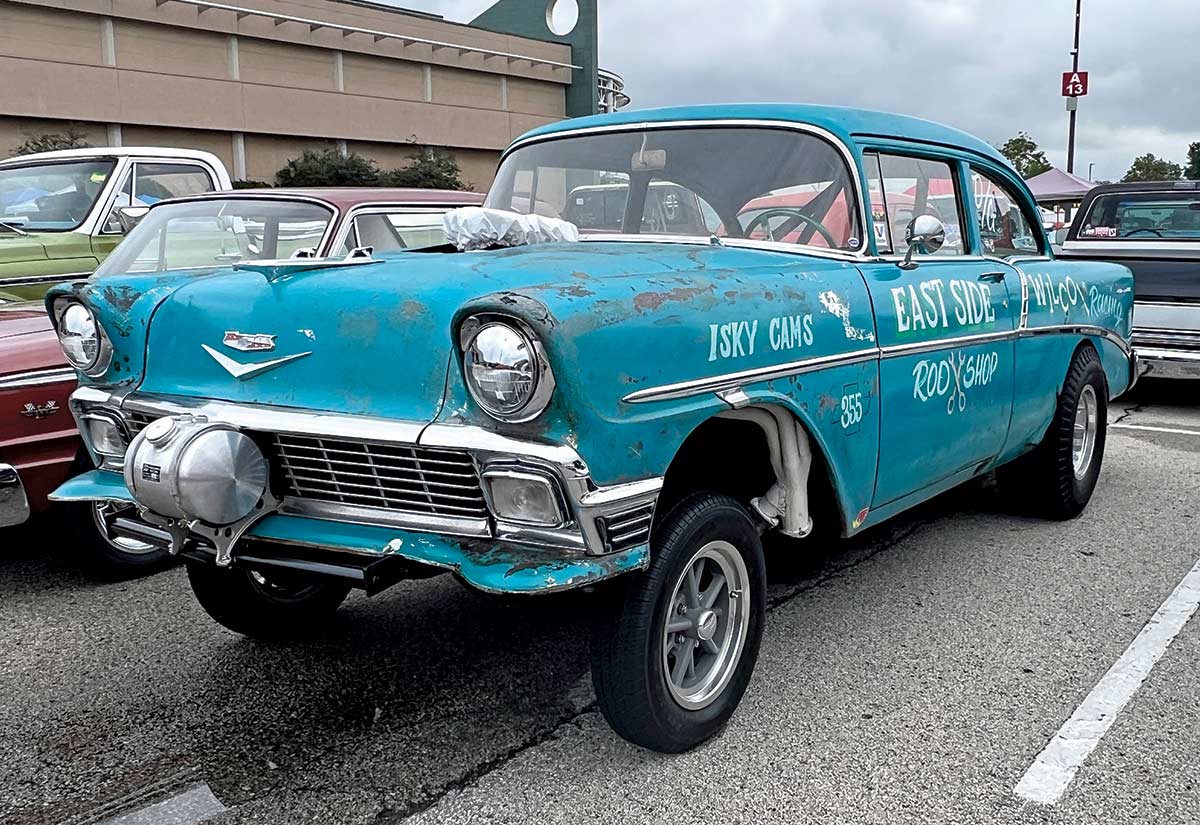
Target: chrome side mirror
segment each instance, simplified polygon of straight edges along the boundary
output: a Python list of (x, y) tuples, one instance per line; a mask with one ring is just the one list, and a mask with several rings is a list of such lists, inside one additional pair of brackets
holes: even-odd
[(904, 260), (899, 266), (902, 270), (910, 270), (915, 269), (920, 265), (912, 260), (915, 251), (925, 255), (932, 255), (941, 249), (945, 241), (945, 226), (939, 219), (931, 215), (920, 215), (913, 219), (906, 228), (905, 239), (908, 248)]
[(116, 209), (116, 216), (121, 227), (122, 232), (127, 234), (130, 231), (143, 219), (149, 210), (149, 206), (124, 206)]

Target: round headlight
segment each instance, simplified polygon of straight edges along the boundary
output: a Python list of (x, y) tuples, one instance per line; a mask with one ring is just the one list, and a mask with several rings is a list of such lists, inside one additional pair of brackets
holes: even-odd
[(106, 343), (101, 330), (92, 311), (82, 303), (70, 302), (61, 311), (57, 328), (60, 344), (69, 363), (86, 373), (96, 372), (98, 366), (101, 372), (107, 365), (101, 365)]
[(464, 347), (464, 371), (468, 387), (475, 400), (490, 415), (504, 421), (519, 422), (531, 420), (541, 413), (548, 404), (554, 385), (554, 380), (539, 343), (533, 335), (511, 324), (499, 321), (486, 321), (479, 325)]

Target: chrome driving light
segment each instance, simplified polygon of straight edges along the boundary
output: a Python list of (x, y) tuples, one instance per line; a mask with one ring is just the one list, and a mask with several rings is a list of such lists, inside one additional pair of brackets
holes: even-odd
[(486, 495), (493, 514), (501, 521), (530, 526), (559, 527), (566, 521), (558, 484), (549, 476), (520, 470), (504, 469), (485, 471), (482, 476)]
[(175, 519), (198, 520), (206, 524), (222, 526), (240, 521), (262, 507), (270, 472), (266, 458), (253, 440), (230, 425), (208, 421), (205, 417), (184, 415), (160, 418), (150, 423), (134, 440), (127, 453), (124, 466), (125, 483), (138, 502), (156, 514)]
[(461, 335), (463, 350), (465, 379), (472, 396), (489, 415), (502, 421), (518, 423), (532, 420), (542, 413), (550, 401), (555, 382), (543, 349), (533, 333), (517, 321), (472, 318), (463, 323)]
[(101, 327), (91, 309), (78, 301), (62, 300), (55, 304), (57, 334), (64, 354), (70, 364), (90, 376), (98, 376), (107, 370), (111, 356), (111, 347)]

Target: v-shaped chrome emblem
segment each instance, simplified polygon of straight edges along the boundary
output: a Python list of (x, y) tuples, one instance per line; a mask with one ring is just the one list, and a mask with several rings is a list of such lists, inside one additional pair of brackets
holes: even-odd
[(243, 364), (207, 345), (202, 344), (202, 348), (233, 377), (240, 380), (246, 380), (261, 374), (274, 368), (310, 355), (311, 351), (286, 356), (268, 361), (248, 364)]

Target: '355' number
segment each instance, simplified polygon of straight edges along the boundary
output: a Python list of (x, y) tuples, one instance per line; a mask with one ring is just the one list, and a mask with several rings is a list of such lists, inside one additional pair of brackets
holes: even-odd
[(863, 411), (862, 396), (861, 392), (847, 394), (842, 396), (840, 404), (841, 406), (841, 416), (840, 421), (843, 429), (848, 429), (860, 423), (863, 417)]

